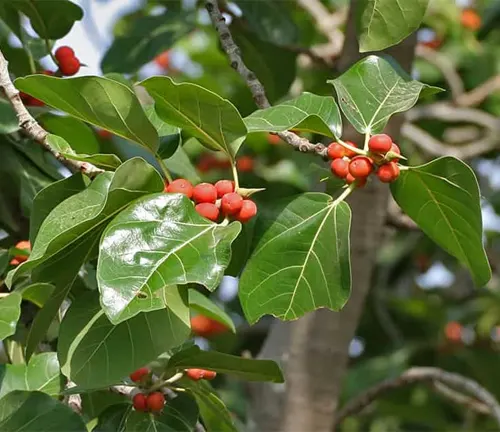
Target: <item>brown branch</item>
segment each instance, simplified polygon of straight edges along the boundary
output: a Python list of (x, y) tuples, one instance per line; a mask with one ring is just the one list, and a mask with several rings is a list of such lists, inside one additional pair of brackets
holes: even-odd
[[(486, 407), (487, 411), (496, 421), (500, 426), (500, 406), (494, 396), (487, 390), (475, 381), (458, 374), (448, 372), (438, 368), (424, 367), (415, 367), (406, 371), (398, 377), (381, 382), (350, 401), (338, 412), (336, 420), (336, 425), (340, 424), (343, 420), (352, 415), (357, 414), (386, 392), (415, 383), (424, 382), (439, 383), (451, 388), (454, 393), (452, 398), (450, 391), (445, 395), (455, 402), (460, 403), (474, 409), (480, 407), (482, 413)], [(476, 400), (472, 399), (459, 393), (457, 398), (456, 390), (473, 396)], [(441, 395), (445, 393), (441, 385), (439, 389)]]
[[(262, 109), (270, 107), (271, 105), (266, 95), (264, 87), (255, 74), (244, 63), (241, 56), (241, 50), (236, 44), (221, 12), (218, 6), (217, 0), (205, 0), (205, 5), (214, 26), (219, 36), (221, 45), (229, 60), (232, 68), (236, 70), (243, 79), (250, 91), (257, 106)], [(324, 157), (326, 153), (326, 147), (322, 144), (314, 144), (292, 132), (285, 131), (277, 133), (282, 139), (297, 150), (305, 152), (317, 153)]]
[(418, 226), (409, 216), (402, 212), (401, 208), (397, 204), (394, 199), (390, 198), (389, 200), (387, 216), (387, 223), (393, 227), (411, 231), (420, 230)]
[(48, 132), (43, 129), (31, 115), (22, 102), (19, 91), (17, 90), (12, 81), (8, 69), (8, 62), (0, 50), (0, 88), (3, 88), (4, 92), (15, 112), (18, 119), (20, 128), (31, 138), (43, 146), (47, 150), (53, 154), (56, 159), (73, 171), (80, 171), (92, 178), (93, 177), (104, 171), (89, 163), (77, 161), (68, 160), (60, 153), (51, 147), (47, 140)]
[(483, 83), (472, 90), (459, 96), (456, 100), (456, 104), (463, 107), (469, 107), (478, 105), (492, 93), (500, 90), (500, 75), (497, 75), (490, 78)]

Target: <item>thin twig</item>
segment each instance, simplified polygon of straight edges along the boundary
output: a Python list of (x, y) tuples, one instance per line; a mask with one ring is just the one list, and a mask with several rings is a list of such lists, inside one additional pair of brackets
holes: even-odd
[(467, 396), (461, 393), (457, 392), (449, 387), (439, 382), (435, 381), (432, 385), (436, 392), (460, 405), (462, 405), (475, 411), (482, 414), (489, 415), (491, 414), (491, 409), (485, 404), (473, 398)]
[(448, 372), (438, 368), (424, 367), (415, 367), (406, 371), (398, 377), (393, 379), (389, 379), (380, 383), (369, 389), (346, 404), (337, 414), (335, 422), (335, 426), (339, 425), (343, 420), (350, 416), (360, 412), (378, 398), (388, 391), (402, 387), (411, 384), (421, 382), (438, 382), (450, 387), (455, 391), (459, 391), (471, 395), (478, 400), (471, 404), (470, 398), (464, 396), (463, 398), (453, 398), (454, 402), (465, 403), (468, 408), (476, 408), (478, 403), (487, 408), (489, 413), (496, 421), (500, 426), (500, 406), (494, 396), (487, 390), (475, 381), (458, 374)]
[(469, 107), (478, 105), (482, 102), (490, 95), (494, 92), (500, 90), (500, 75), (495, 75), (487, 80), (483, 83), (470, 91), (459, 96), (456, 100), (456, 104), (463, 107)]
[[(241, 56), (241, 50), (236, 44), (221, 12), (218, 6), (217, 0), (205, 0), (205, 5), (214, 26), (218, 33), (221, 45), (229, 60), (232, 68), (238, 72), (245, 82), (250, 91), (257, 106), (262, 109), (269, 108), (271, 105), (266, 95), (264, 87), (255, 74), (244, 63)], [(324, 145), (319, 143), (315, 144), (308, 141), (307, 139), (300, 137), (292, 132), (285, 131), (277, 133), (283, 140), (296, 149), (303, 152), (317, 153), (324, 157), (326, 153), (326, 149)]]
[(24, 130), (29, 137), (40, 144), (54, 155), (54, 157), (70, 169), (74, 171), (80, 171), (92, 178), (93, 177), (104, 171), (87, 162), (74, 161), (67, 159), (57, 151), (50, 146), (47, 140), (48, 132), (43, 129), (31, 115), (22, 102), (19, 92), (14, 85), (10, 77), (8, 69), (8, 62), (0, 50), (0, 86), (4, 91), (18, 118), (20, 128)]

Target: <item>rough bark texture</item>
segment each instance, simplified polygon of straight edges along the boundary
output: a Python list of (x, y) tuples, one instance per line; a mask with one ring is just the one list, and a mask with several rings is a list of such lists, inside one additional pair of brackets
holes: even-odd
[[(371, 283), (377, 249), (380, 243), (387, 214), (389, 190), (386, 185), (373, 181), (363, 189), (354, 192), (348, 200), (353, 212), (351, 235), (351, 251), (353, 283), (351, 296), (345, 308), (337, 313), (326, 310), (319, 310), (291, 323), (275, 322), (261, 353), (260, 357), (273, 359), (281, 363), (285, 371), (286, 384), (282, 386), (259, 384), (252, 386), (251, 429), (260, 432), (323, 432), (332, 430), (343, 379), (346, 373), (349, 345), (355, 333)], [(339, 70), (343, 71), (360, 58), (355, 32), (354, 15), (355, 2), (353, 0), (348, 20), (346, 39), (343, 53), (337, 65)], [(415, 46), (415, 36), (388, 51), (406, 70), (410, 70)], [(386, 130), (393, 137), (398, 138), (403, 118), (396, 116), (390, 122)], [(360, 141), (360, 137), (352, 129), (346, 128), (345, 139)]]

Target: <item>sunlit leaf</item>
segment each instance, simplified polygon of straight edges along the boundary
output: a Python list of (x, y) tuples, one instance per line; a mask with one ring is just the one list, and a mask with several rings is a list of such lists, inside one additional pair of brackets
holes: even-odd
[(189, 305), (191, 309), (199, 313), (214, 320), (219, 322), (229, 329), (234, 333), (236, 332), (233, 321), (229, 315), (206, 296), (194, 289), (189, 289)]
[(13, 335), (16, 330), (16, 326), (20, 316), (20, 306), (22, 298), (20, 294), (14, 292), (0, 299), (0, 340), (2, 340), (9, 336)]

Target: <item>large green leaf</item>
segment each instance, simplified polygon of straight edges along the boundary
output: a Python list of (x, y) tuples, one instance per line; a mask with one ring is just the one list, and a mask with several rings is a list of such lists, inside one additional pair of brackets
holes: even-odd
[(259, 38), (275, 44), (289, 45), (297, 45), (299, 41), (299, 29), (294, 22), (291, 12), (292, 3), (274, 0), (259, 0), (255, 1), (241, 0), (235, 1), (242, 11), (245, 22), (250, 28)]
[(58, 109), (76, 118), (108, 130), (117, 135), (137, 143), (155, 152), (158, 147), (158, 136), (155, 129), (148, 120), (134, 92), (127, 86), (114, 80), (102, 77), (92, 76), (64, 79), (42, 75), (33, 75), (16, 79), (15, 84), (17, 88), (41, 100), (51, 107)]
[(26, 432), (30, 431), (43, 432), (88, 432), (81, 417), (67, 406), (56, 399), (42, 392), (14, 391), (0, 399), (0, 430), (3, 432)]
[(123, 403), (121, 404), (117, 404), (110, 406), (106, 409), (99, 415), (98, 422), (96, 426), (91, 432), (123, 432), (124, 430), (126, 420), (129, 414), (133, 413), (133, 408), (131, 404), (127, 403)]
[(58, 355), (62, 372), (81, 387), (90, 388), (114, 384), (138, 368), (146, 364), (168, 350), (183, 343), (190, 336), (189, 317), (187, 302), (183, 305), (176, 304), (174, 309), (168, 306), (161, 310), (140, 314), (114, 327), (109, 321), (100, 306), (97, 296), (93, 292), (79, 298), (68, 310), (61, 324), (58, 346)]
[(123, 320), (122, 315), (137, 295), (151, 297), (154, 292), (166, 286), (179, 284), (200, 283), (213, 291), (218, 285), (231, 258), (231, 244), (240, 232), (241, 224), (236, 222), (226, 226), (216, 224), (202, 217), (196, 212), (192, 203), (187, 197), (181, 194), (166, 194), (162, 193), (145, 197), (136, 201), (113, 220), (103, 234), (100, 246), (97, 275), (102, 305), (111, 322), (117, 323)]
[(189, 305), (191, 309), (201, 314), (214, 320), (219, 322), (228, 328), (234, 333), (237, 333), (233, 322), (230, 316), (223, 310), (211, 300), (206, 296), (195, 289), (189, 289), (188, 293), (189, 295)]
[(10, 134), (17, 131), (19, 128), (19, 122), (15, 113), (11, 105), (7, 100), (1, 99), (0, 102), (0, 133), (5, 134)]
[(356, 6), (357, 31), (359, 40), (360, 52), (375, 51), (382, 50), (398, 43), (419, 28), (425, 14), (429, 0), (359, 0)]
[[(165, 164), (170, 171), (178, 177), (184, 178), (188, 180), (193, 184), (201, 183), (201, 179), (195, 167), (186, 152), (182, 146), (178, 146), (174, 154), (164, 161)], [(193, 140), (196, 138), (192, 138)]]
[(340, 106), (346, 117), (359, 133), (377, 133), (383, 130), (391, 116), (396, 113), (405, 111), (414, 106), (421, 94), (431, 94), (441, 90), (434, 87), (431, 87), (412, 79), (391, 59), (372, 55), (364, 58), (355, 64), (347, 71), (339, 77), (329, 81), (335, 88)]
[(398, 180), (391, 185), (391, 190), (395, 199), (404, 212), (413, 219), (428, 236), (446, 251), (455, 257), (470, 270), (477, 285), (482, 286), (486, 284), (491, 276), (491, 270), (482, 244), (482, 218), (480, 204), (480, 192), (476, 178), (471, 168), (461, 161), (452, 157), (442, 157), (429, 163), (402, 171)]
[(57, 396), (61, 388), (61, 378), (58, 360), (55, 352), (49, 352), (36, 355), (31, 358), (28, 364), (9, 364), (5, 365), (5, 369), (0, 388), (0, 398), (11, 392), (16, 390), (37, 391), (43, 392), (53, 396)]
[(131, 27), (124, 36), (119, 36), (115, 38), (113, 43), (104, 56), (101, 65), (104, 72), (114, 72), (131, 73), (136, 71), (144, 65), (154, 59), (154, 57), (168, 49), (178, 40), (184, 36), (193, 29), (194, 20), (192, 18), (192, 12), (186, 13), (187, 12), (177, 13), (168, 11), (164, 14), (156, 16), (143, 16), (133, 21)]
[(133, 200), (143, 195), (163, 189), (163, 182), (156, 170), (142, 159), (134, 158), (126, 162), (114, 173), (102, 173), (83, 191), (70, 197), (55, 207), (45, 219), (40, 228), (29, 260), (19, 266), (8, 274), (6, 283), (10, 286), (21, 275), (31, 271), (33, 282), (52, 283), (56, 287), (51, 298), (37, 315), (31, 328), (27, 346), (27, 357), (29, 357), (43, 336), (56, 314), (59, 307), (71, 288), (82, 264), (94, 254), (99, 238), (107, 223)]
[(63, 38), (71, 29), (75, 21), (80, 21), (83, 17), (83, 10), (77, 5), (71, 1), (67, 0), (9, 0), (10, 5), (28, 16), (32, 26), (39, 36), (45, 39), (53, 39), (55, 40)]
[(0, 299), (0, 340), (3, 340), (9, 336), (13, 335), (16, 330), (16, 326), (20, 316), (20, 306), (22, 298), (20, 294), (13, 292), (5, 297)]
[(224, 403), (221, 401), (208, 382), (202, 381), (194, 382), (188, 379), (183, 379), (181, 383), (183, 387), (188, 389), (190, 393), (194, 396), (198, 405), (200, 413), (204, 426), (208, 432), (237, 432), (230, 413)]
[(339, 109), (333, 97), (327, 96), (319, 96), (307, 92), (298, 97), (275, 106), (265, 109), (256, 111), (244, 119), (249, 132), (278, 132), (293, 129), (321, 134), (326, 136), (335, 137), (340, 137), (342, 133), (342, 123)]
[(23, 285), (18, 288), (14, 291), (21, 294), (23, 299), (31, 302), (40, 308), (42, 308), (45, 304), (50, 299), (55, 288), (54, 285), (46, 283), (33, 283), (35, 284)]
[(39, 230), (42, 223), (52, 210), (63, 201), (75, 194), (84, 190), (86, 185), (82, 173), (76, 173), (71, 176), (52, 183), (36, 194), (34, 199), (30, 221), (30, 240), (33, 245)]
[(156, 112), (164, 122), (177, 126), (193, 136), (199, 139), (202, 144), (213, 150), (219, 150), (225, 152), (229, 157), (234, 158), (248, 131), (238, 111), (231, 102), (208, 90), (195, 84), (187, 83), (176, 84), (170, 77), (151, 77), (140, 83), (154, 99)]
[(296, 76), (297, 68), (297, 52), (283, 47), (277, 46), (274, 42), (267, 42), (262, 40), (256, 35), (239, 28), (233, 29), (234, 40), (241, 50), (243, 60), (248, 67), (259, 79), (266, 90), (266, 94), (271, 103), (274, 103), (287, 94)]
[(191, 368), (198, 368), (212, 370), (222, 373), (234, 375), (249, 381), (268, 381), (280, 383), (285, 382), (282, 373), (279, 367), (274, 361), (249, 359), (218, 352), (214, 351), (203, 351), (197, 345), (175, 354), (168, 360), (168, 369), (181, 370)]
[(51, 114), (44, 114), (39, 119), (45, 130), (53, 134), (64, 138), (75, 153), (94, 154), (99, 152), (100, 145), (96, 135), (91, 128), (81, 121), (75, 118), (67, 116), (59, 116)]
[(170, 158), (177, 150), (182, 142), (181, 130), (179, 127), (168, 124), (161, 120), (157, 113), (153, 104), (144, 106), (144, 110), (149, 120), (157, 130), (160, 140), (160, 144), (157, 153), (163, 159)]
[(262, 315), (271, 314), (283, 320), (295, 319), (310, 311), (323, 307), (335, 310), (341, 309), (349, 297), (351, 281), (349, 253), (349, 235), (351, 215), (350, 208), (345, 202), (335, 203), (329, 195), (318, 193), (306, 193), (271, 205), (262, 211), (256, 227), (256, 236), (259, 240), (241, 276), (239, 288), (240, 299), (245, 315), (250, 323), (255, 323)]

